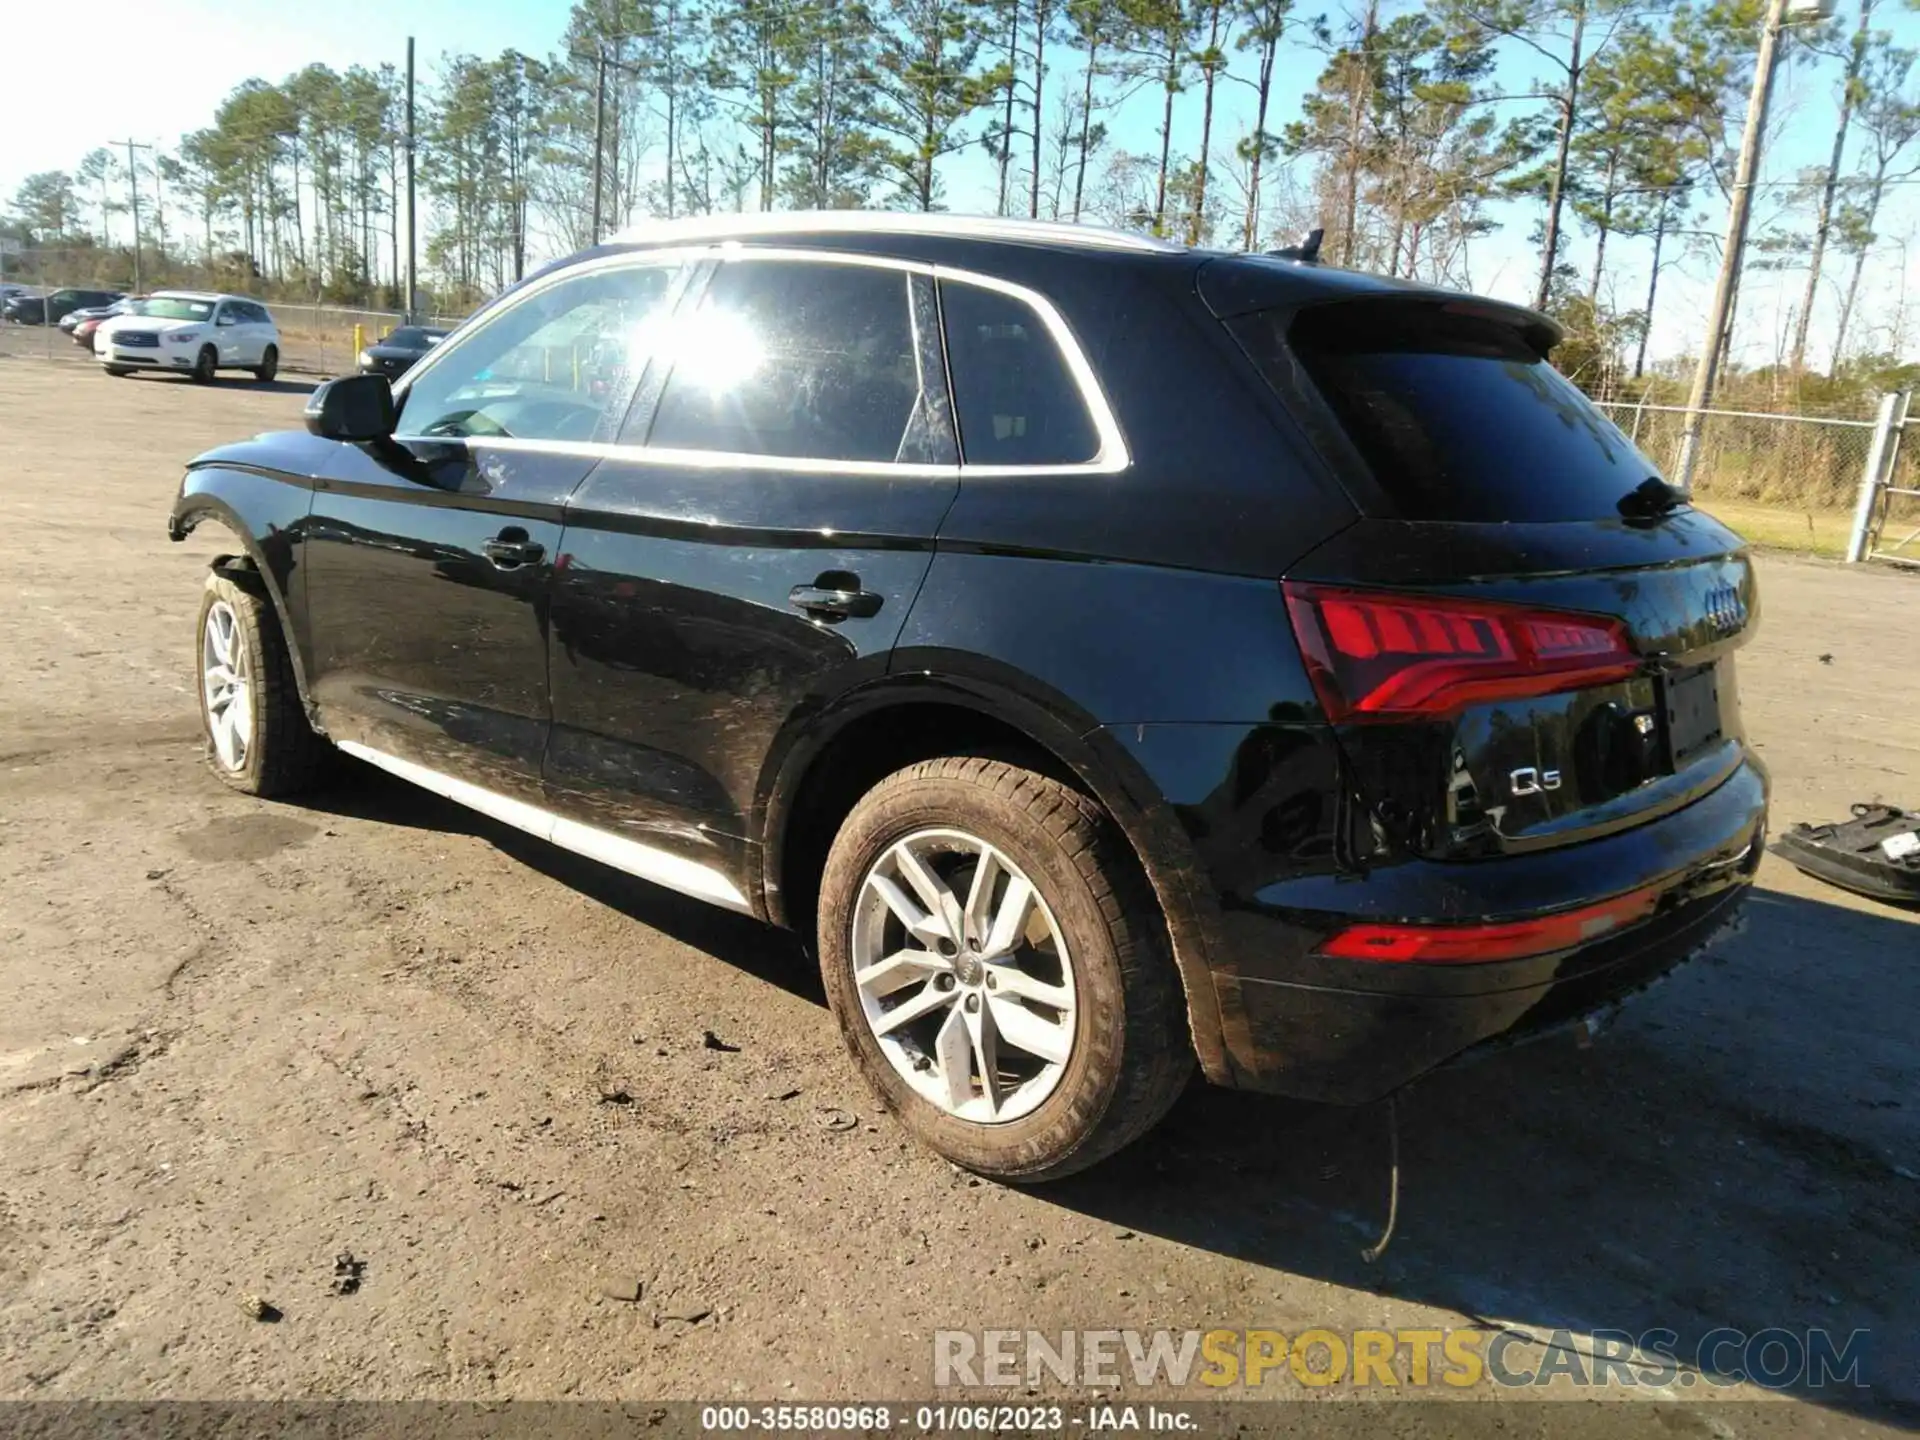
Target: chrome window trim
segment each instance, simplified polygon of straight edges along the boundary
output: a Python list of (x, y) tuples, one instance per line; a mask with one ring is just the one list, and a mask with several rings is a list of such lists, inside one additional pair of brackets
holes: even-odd
[[(530, 298), (581, 275), (623, 268), (659, 268), (669, 265), (685, 266), (710, 254), (710, 247), (686, 247), (669, 250), (623, 252), (562, 268), (524, 285), (505, 302), (497, 305), (477, 326), (455, 338), (452, 334), (413, 365), (391, 386), (395, 404), (399, 408), (414, 383), (466, 344)], [(677, 304), (692, 271), (684, 267), (669, 287), (665, 301)], [(462, 437), (429, 437), (396, 432), (396, 439), (424, 439), (440, 443)]]
[[(648, 268), (670, 263), (684, 267), (666, 297), (677, 306), (699, 261), (767, 260), (856, 265), (930, 276), (937, 282), (970, 285), (1001, 293), (1029, 307), (1039, 318), (1064, 359), (1100, 442), (1091, 460), (1059, 464), (990, 465), (961, 462), (958, 466), (771, 456), (745, 452), (668, 449), (622, 442), (579, 442), (487, 437), (434, 437), (397, 434), (395, 438), (482, 446), (501, 450), (586, 456), (671, 467), (929, 478), (958, 475), (964, 478), (1010, 478), (1046, 475), (1123, 473), (1131, 464), (1131, 455), (1113, 409), (1085, 352), (1062, 314), (1047, 296), (1027, 286), (974, 271), (904, 259), (795, 247), (746, 246), (734, 240), (717, 244), (618, 253), (559, 270), (530, 285), (469, 334), (478, 334), (530, 297), (578, 275), (620, 268)], [(470, 336), (461, 336), (458, 344), (437, 346), (405, 373), (393, 389), (398, 406), (412, 383), (466, 343)]]
[(954, 478), (962, 472), (959, 465), (880, 461), (852, 461), (643, 446), (616, 442), (581, 442), (475, 436), (445, 440), (430, 436), (436, 444), (463, 444), (479, 450), (566, 455), (686, 469), (810, 473), (905, 478)]
[(1048, 297), (1026, 286), (975, 272), (934, 265), (930, 270), (938, 282), (970, 285), (1001, 293), (1020, 302), (1037, 313), (1067, 365), (1101, 443), (1092, 460), (1063, 464), (1013, 465), (968, 464), (964, 460), (964, 433), (961, 437), (962, 473), (977, 477), (1010, 477), (1045, 474), (1084, 473), (1114, 474), (1126, 470), (1132, 461), (1126, 442), (1099, 380), (1072, 330)]

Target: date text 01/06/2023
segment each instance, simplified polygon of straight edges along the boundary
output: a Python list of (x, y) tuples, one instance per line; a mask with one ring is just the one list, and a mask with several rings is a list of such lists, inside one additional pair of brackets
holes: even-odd
[(874, 1433), (895, 1430), (927, 1434), (1021, 1434), (1040, 1435), (1144, 1432), (1187, 1433), (1199, 1429), (1199, 1419), (1188, 1409), (1176, 1406), (1099, 1403), (1071, 1407), (1054, 1404), (1011, 1405), (846, 1403), (840, 1404), (707, 1405), (700, 1409), (700, 1428), (703, 1432), (764, 1433)]

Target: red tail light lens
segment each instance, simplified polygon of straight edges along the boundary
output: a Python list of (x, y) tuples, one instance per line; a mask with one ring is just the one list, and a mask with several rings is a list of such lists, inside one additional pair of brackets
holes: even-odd
[(1287, 583), (1284, 589), (1290, 617), (1322, 706), (1331, 720), (1440, 719), (1475, 704), (1549, 694), (1627, 678), (1639, 667), (1622, 621), (1606, 617), (1542, 611), (1510, 604)]
[(1409, 963), (1461, 964), (1512, 960), (1572, 948), (1649, 918), (1658, 904), (1662, 888), (1653, 886), (1591, 906), (1518, 922), (1470, 925), (1357, 924), (1338, 932), (1319, 947), (1320, 954), (1346, 959)]

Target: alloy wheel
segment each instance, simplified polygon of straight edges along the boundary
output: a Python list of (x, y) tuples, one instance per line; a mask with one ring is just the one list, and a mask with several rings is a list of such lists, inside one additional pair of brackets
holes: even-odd
[(890, 845), (867, 871), (851, 923), (853, 976), (865, 1020), (886, 1059), (917, 1094), (954, 1117), (989, 1125), (1017, 1120), (1035, 1110), (1058, 1087), (1074, 1047), (1077, 1006), (1073, 963), (1061, 929), (1037, 886), (1005, 854), (983, 839), (955, 829), (918, 831)]
[(221, 767), (236, 772), (245, 768), (252, 737), (251, 681), (245, 640), (233, 607), (222, 599), (208, 607), (202, 634), (203, 700), (210, 736)]

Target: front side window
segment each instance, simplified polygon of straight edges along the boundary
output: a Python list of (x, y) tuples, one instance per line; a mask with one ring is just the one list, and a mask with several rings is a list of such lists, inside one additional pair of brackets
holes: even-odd
[(402, 396), (398, 435), (420, 439), (508, 438), (582, 442), (604, 439), (621, 418), (639, 370), (644, 366), (659, 315), (679, 266), (666, 263), (591, 270), (559, 280), (516, 301), (455, 344), (436, 351), (433, 365), (418, 374)]
[(1049, 329), (1033, 307), (1015, 296), (974, 284), (944, 279), (941, 285), (941, 302), (962, 452), (967, 465), (1071, 466), (1093, 461), (1099, 453), (1099, 436), (1084, 397)]
[(651, 448), (729, 452), (759, 456), (884, 463), (920, 458), (926, 426), (912, 315), (911, 277), (898, 269), (828, 262), (747, 260), (723, 264), (693, 313), (674, 323), (662, 348), (673, 362), (646, 441)]

